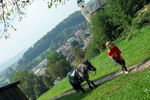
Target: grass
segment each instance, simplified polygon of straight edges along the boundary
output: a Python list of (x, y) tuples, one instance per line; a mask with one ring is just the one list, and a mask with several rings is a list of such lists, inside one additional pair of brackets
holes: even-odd
[[(136, 37), (135, 37), (129, 41), (124, 40), (116, 45), (121, 49), (122, 53), (122, 55), (126, 61), (127, 68), (128, 67), (129, 67), (136, 64), (141, 62), (148, 58), (150, 58), (150, 46), (149, 42), (150, 38), (150, 26), (149, 26), (142, 28), (139, 32)], [(128, 88), (132, 90), (132, 85), (128, 84), (128, 77), (134, 79), (134, 77), (132, 77), (132, 74), (129, 74), (130, 75), (122, 76), (120, 77), (99, 87), (93, 91), (88, 93), (84, 95), (80, 94), (72, 94), (68, 96), (66, 96), (66, 99), (59, 99), (62, 100), (70, 100), (69, 98), (75, 97), (75, 99), (70, 99), (73, 100), (81, 100), (77, 98), (76, 97), (82, 97), (83, 100), (99, 100), (108, 99), (113, 100), (113, 99), (117, 100), (121, 100), (119, 98), (119, 95), (123, 94), (123, 97), (125, 97), (127, 96), (122, 93), (125, 93), (122, 91), (129, 91), (124, 88), (124, 90), (122, 86), (126, 86), (129, 85), (129, 87)], [(97, 74), (94, 76), (91, 75), (91, 77), (89, 77), (93, 80), (97, 80), (109, 74), (117, 71), (121, 69), (120, 66), (116, 66), (106, 55), (106, 51), (103, 52), (103, 53), (91, 60), (92, 64), (97, 68)], [(62, 93), (71, 89), (72, 88), (68, 82), (66, 78), (56, 85), (51, 89), (41, 96), (38, 100), (47, 100)], [(90, 97), (90, 96), (94, 98), (95, 99), (89, 99), (86, 97)], [(133, 76), (136, 75), (138, 76), (138, 74), (133, 74)], [(145, 76), (141, 76), (140, 78), (144, 77)], [(125, 100), (129, 100), (129, 99), (122, 99)], [(140, 100), (145, 100), (143, 99), (137, 99)], [(114, 95), (118, 96), (116, 97), (114, 97)], [(123, 80), (127, 80), (127, 82), (125, 81)], [(116, 99), (114, 98), (116, 98), (118, 97), (118, 99)], [(133, 100), (131, 98), (130, 100)], [(117, 94), (113, 94), (114, 93), (115, 93)], [(144, 75), (146, 75), (145, 73)], [(135, 95), (137, 95), (136, 93)], [(145, 83), (144, 84), (145, 86)], [(135, 86), (136, 88), (136, 85)], [(113, 88), (110, 88), (111, 87)]]
[(77, 93), (66, 96), (56, 100), (149, 100), (150, 98), (150, 68), (149, 68), (142, 72), (132, 73), (131, 73), (127, 75), (123, 75), (117, 78), (99, 86), (99, 87), (91, 91), (89, 91), (85, 94)]

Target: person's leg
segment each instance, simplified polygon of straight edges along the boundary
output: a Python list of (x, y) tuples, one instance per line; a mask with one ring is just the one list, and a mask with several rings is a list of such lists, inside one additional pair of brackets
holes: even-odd
[(123, 71), (128, 71), (125, 64), (125, 60), (115, 60), (116, 62), (117, 63), (121, 65)]
[(120, 63), (122, 67), (123, 72), (124, 71), (128, 71), (125, 64), (125, 60), (121, 60)]

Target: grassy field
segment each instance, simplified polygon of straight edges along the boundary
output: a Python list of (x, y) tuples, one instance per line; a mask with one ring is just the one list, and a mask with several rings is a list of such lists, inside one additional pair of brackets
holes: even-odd
[(77, 93), (66, 96), (56, 100), (150, 100), (150, 68), (149, 68), (142, 72), (132, 73), (131, 73), (127, 75), (123, 75), (117, 78), (99, 86), (99, 87), (91, 91), (90, 89), (86, 94)]
[[(90, 91), (84, 95), (79, 93), (70, 95), (60, 99), (61, 100), (106, 100), (104, 99), (111, 100), (121, 100), (119, 99), (125, 100), (149, 100), (146, 98), (149, 98), (150, 94), (150, 83), (149, 78), (150, 80), (148, 73), (150, 73), (150, 69), (147, 70), (143, 72), (133, 74), (131, 73), (127, 75), (124, 75), (111, 81), (100, 86), (92, 91)], [(137, 36), (129, 41), (127, 41), (125, 40), (117, 44), (116, 45), (121, 49), (122, 53), (122, 55), (126, 61), (127, 68), (128, 67), (129, 67), (136, 64), (141, 62), (148, 58), (150, 58), (150, 26), (147, 26), (139, 31), (139, 33), (137, 33)], [(97, 74), (94, 76), (89, 77), (93, 80), (97, 80), (103, 77), (109, 75), (107, 74), (113, 73), (121, 69), (120, 66), (116, 66), (106, 55), (106, 51), (103, 52), (103, 53), (91, 60), (92, 64), (97, 68)], [(71, 89), (72, 88), (68, 82), (66, 78), (56, 85), (51, 89), (41, 96), (38, 100), (47, 100), (62, 93)], [(143, 92), (146, 91), (148, 92)], [(136, 98), (138, 99), (133, 99)]]

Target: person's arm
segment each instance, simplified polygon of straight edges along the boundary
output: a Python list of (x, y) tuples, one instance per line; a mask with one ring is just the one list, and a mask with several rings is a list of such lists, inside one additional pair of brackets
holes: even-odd
[(112, 58), (110, 52), (110, 50), (108, 50), (107, 55), (111, 60)]

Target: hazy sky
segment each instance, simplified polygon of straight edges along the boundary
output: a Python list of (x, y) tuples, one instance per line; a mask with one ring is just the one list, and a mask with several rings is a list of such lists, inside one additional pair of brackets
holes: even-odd
[(16, 32), (11, 32), (10, 38), (9, 38), (6, 40), (2, 38), (1, 40), (0, 38), (0, 64), (6, 60), (14, 56), (21, 51), (31, 46), (38, 40), (54, 27), (65, 18), (69, 16), (72, 13), (78, 10), (80, 10), (79, 9), (76, 3), (78, 1), (74, 0), (71, 0), (67, 1), (65, 5), (62, 5), (57, 8), (48, 9), (47, 5), (47, 1), (43, 2), (45, 0), (35, 0), (35, 2), (31, 5), (30, 6), (27, 11), (27, 15), (26, 18), (25, 18), (14, 27), (18, 28)]

